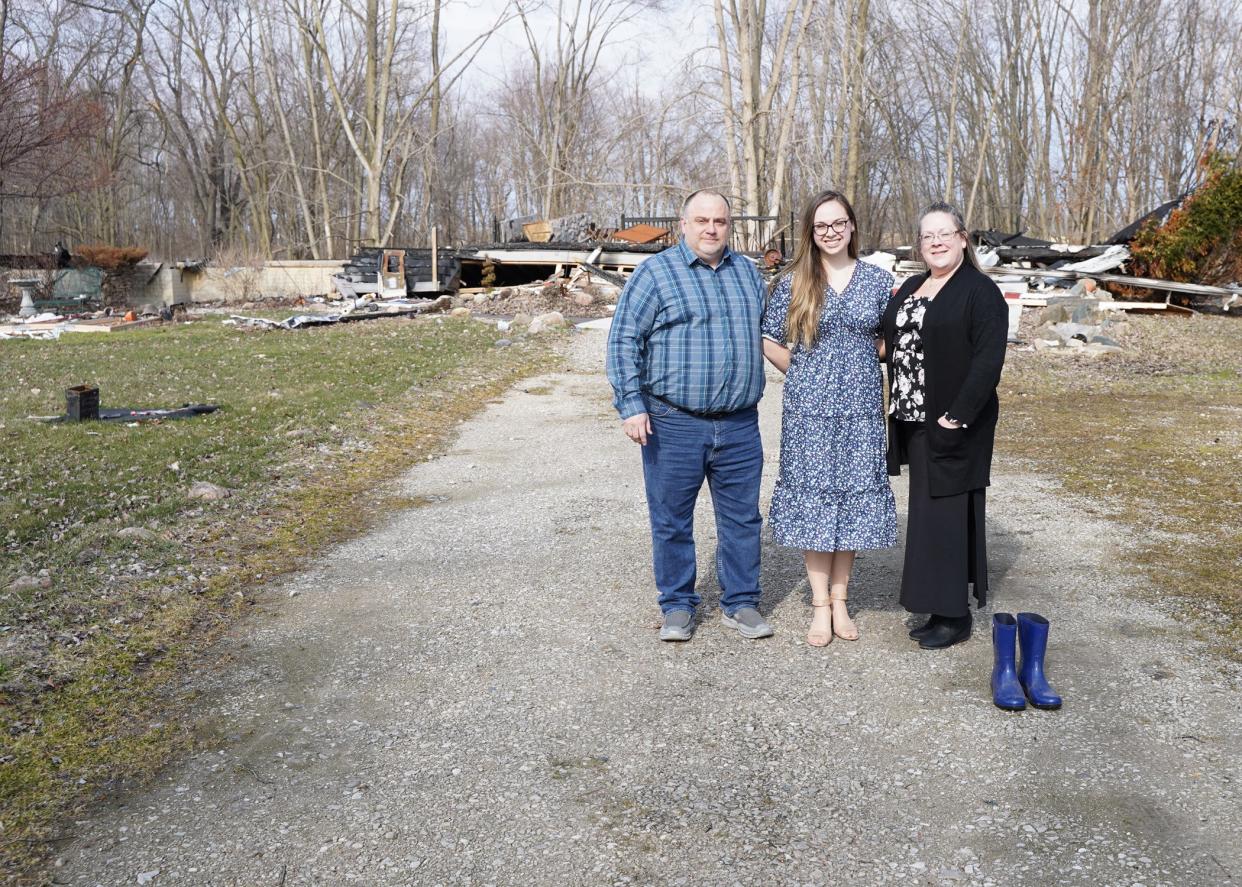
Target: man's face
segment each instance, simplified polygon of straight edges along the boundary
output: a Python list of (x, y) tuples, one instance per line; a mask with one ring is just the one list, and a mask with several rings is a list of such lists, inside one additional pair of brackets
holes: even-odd
[(695, 197), (686, 208), (681, 223), (682, 232), (689, 248), (703, 261), (713, 266), (719, 262), (727, 242), (731, 226), (728, 207), (724, 200), (717, 195), (701, 194)]

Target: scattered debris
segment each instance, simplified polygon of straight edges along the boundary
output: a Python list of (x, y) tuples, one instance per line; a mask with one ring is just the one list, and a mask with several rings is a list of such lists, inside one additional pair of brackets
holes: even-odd
[(527, 241), (533, 243), (546, 243), (552, 241), (552, 227), (550, 223), (545, 221), (534, 221), (522, 225), (522, 233)]
[(369, 294), (386, 299), (403, 298), (420, 294), (454, 293), (462, 283), (462, 264), (456, 250), (434, 248), (436, 259), (433, 268), (432, 249), (392, 248), (369, 247), (361, 249), (345, 263), (342, 272), (332, 277), (333, 286), (342, 297), (352, 299)]
[(671, 234), (671, 229), (647, 224), (639, 224), (616, 232), (612, 235), (615, 240), (639, 244), (644, 244), (667, 241)]
[(1242, 295), (1242, 284), (1229, 287), (1219, 287), (1114, 274), (1079, 272), (1062, 268), (1054, 269), (1036, 269), (1013, 266), (999, 266), (994, 268), (986, 269), (990, 274), (1011, 275), (1036, 278), (1042, 280), (1056, 280), (1069, 283), (1088, 278), (1104, 283), (1113, 283), (1157, 291), (1202, 296), (1227, 297), (1233, 295)]
[(100, 409), (98, 418), (102, 421), (122, 421), (132, 423), (144, 421), (159, 422), (166, 420), (172, 420), (192, 418), (212, 413), (219, 409), (218, 405), (208, 404), (186, 404), (179, 408), (159, 409), (146, 409), (118, 408)]
[(578, 266), (587, 272), (596, 276), (612, 284), (617, 287), (623, 287), (626, 282), (626, 278), (622, 275), (618, 273), (609, 272), (589, 262), (581, 262)]
[(1123, 245), (1111, 245), (1100, 255), (1074, 262), (1059, 265), (1057, 271), (1074, 271), (1083, 274), (1094, 274), (1109, 271), (1120, 267), (1130, 259), (1130, 251)]
[[(220, 408), (215, 404), (186, 404), (178, 408), (161, 409), (103, 408), (99, 409), (97, 419), (101, 421), (123, 422), (136, 425), (141, 422), (159, 423), (166, 420), (174, 420), (191, 418), (212, 413)], [(77, 421), (66, 415), (54, 416), (27, 416), (28, 419), (48, 423), (61, 423)]]
[(0, 323), (0, 339), (17, 339), (58, 340), (64, 333), (104, 333), (125, 331), (158, 325), (166, 321), (157, 313), (127, 320), (122, 316), (114, 316), (101, 312), (85, 317), (68, 317), (46, 312), (23, 321), (12, 323)]
[(374, 300), (360, 299), (346, 312), (326, 314), (301, 314), (292, 316), (281, 321), (241, 315), (231, 315), (224, 323), (244, 327), (293, 330), (311, 326), (332, 324), (385, 317), (407, 316), (446, 310), (452, 305), (452, 298), (445, 295), (435, 299), (404, 299)]
[(479, 312), (494, 316), (535, 315), (557, 310), (562, 316), (585, 317), (607, 317), (613, 313), (623, 285), (606, 279), (612, 275), (600, 276), (598, 271), (579, 268), (568, 278), (555, 276), (551, 279), (519, 286), (499, 287), (486, 292), (472, 293), (468, 306)]
[(1072, 295), (1049, 300), (1039, 315), (1039, 325), (1032, 334), (1034, 347), (1037, 351), (1056, 350), (1076, 350), (1092, 357), (1098, 357), (1123, 350), (1115, 336), (1110, 334), (1118, 320), (1101, 307), (1101, 300), (1097, 297)]
[(99, 389), (95, 386), (83, 384), (66, 389), (66, 417), (68, 421), (90, 421), (99, 419)]
[(892, 253), (880, 251), (876, 251), (866, 255), (860, 256), (860, 260), (876, 266), (891, 273), (893, 272), (897, 263), (897, 256)]
[(599, 318), (588, 321), (581, 322), (575, 325), (578, 329), (587, 330), (598, 330), (607, 331), (611, 325), (611, 318)]

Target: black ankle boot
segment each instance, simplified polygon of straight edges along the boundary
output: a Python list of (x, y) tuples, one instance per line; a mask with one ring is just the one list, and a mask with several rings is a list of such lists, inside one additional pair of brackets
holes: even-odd
[(926, 623), (914, 629), (909, 632), (909, 637), (916, 641), (920, 640), (934, 629), (942, 618), (932, 613)]
[(969, 613), (963, 617), (940, 617), (938, 623), (926, 634), (919, 641), (919, 647), (925, 649), (942, 649), (964, 641), (970, 637), (972, 624), (972, 618)]

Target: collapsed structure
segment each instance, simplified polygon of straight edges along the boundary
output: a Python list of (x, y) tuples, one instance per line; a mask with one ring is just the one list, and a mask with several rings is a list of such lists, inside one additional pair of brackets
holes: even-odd
[[(0, 256), (0, 267), (8, 268), (6, 292), (0, 292), (0, 310), (20, 315), (0, 328), (0, 336), (87, 330), (109, 332), (170, 318), (193, 302), (252, 303), (263, 301), (303, 304), (308, 300), (344, 302), (343, 310), (332, 309), (331, 320), (308, 317), (299, 325), (463, 307), (501, 315), (543, 310), (590, 317), (607, 316), (629, 274), (642, 262), (676, 242), (680, 228), (676, 217), (622, 217), (618, 227), (604, 227), (582, 213), (548, 221), (526, 217), (495, 222), (490, 243), (440, 248), (433, 231), (429, 247), (361, 247), (345, 261), (273, 261), (253, 266), (219, 268), (204, 260), (147, 264), (142, 250), (83, 249), (89, 255), (72, 257), (62, 245), (46, 256)], [(1242, 284), (1215, 285), (1130, 275), (1131, 241), (1167, 221), (1188, 198), (1185, 194), (1124, 227), (1105, 243), (1082, 245), (1059, 244), (1017, 232), (971, 231), (982, 264), (1010, 296), (1029, 306), (1087, 279), (1109, 288), (1100, 294), (1137, 310), (1166, 310), (1175, 305), (1226, 312), (1242, 310)], [(734, 218), (733, 245), (768, 272), (778, 271), (794, 248), (794, 222), (772, 216), (739, 216)], [(899, 279), (920, 269), (906, 246), (864, 257), (893, 271)]]

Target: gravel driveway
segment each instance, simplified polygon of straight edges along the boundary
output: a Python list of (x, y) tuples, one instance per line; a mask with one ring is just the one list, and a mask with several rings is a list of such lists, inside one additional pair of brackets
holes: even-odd
[[(603, 334), (590, 331), (572, 339), (573, 371), (526, 381), (465, 425), (451, 453), (411, 470), (399, 483), (427, 503), (332, 551), (265, 595), (266, 607), (220, 646), (196, 716), (206, 749), (171, 769), (153, 788), (68, 829), (78, 836), (50, 871), (58, 884), (246, 885), (947, 884), (1222, 885), (1242, 879), (1240, 670), (1209, 652), (1203, 628), (1179, 623), (1120, 570), (1125, 535), (1084, 513), (1043, 479), (1000, 463), (988, 504), (994, 604), (977, 617), (975, 638), (948, 651), (921, 651), (906, 638), (907, 616), (896, 604), (900, 549), (860, 557), (851, 594), (862, 640), (814, 650), (803, 643), (810, 603), (799, 555), (764, 542), (764, 606), (776, 637), (748, 642), (720, 626), (710, 558), (711, 510), (700, 499), (699, 536), (705, 602), (698, 634), (688, 645), (660, 644), (638, 451), (621, 435), (602, 373)], [(1067, 703), (1060, 712), (1004, 713), (990, 704), (991, 608), (1042, 612), (1052, 620), (1048, 675)], [(780, 387), (773, 383), (761, 409), (767, 451), (766, 504), (776, 469)]]

